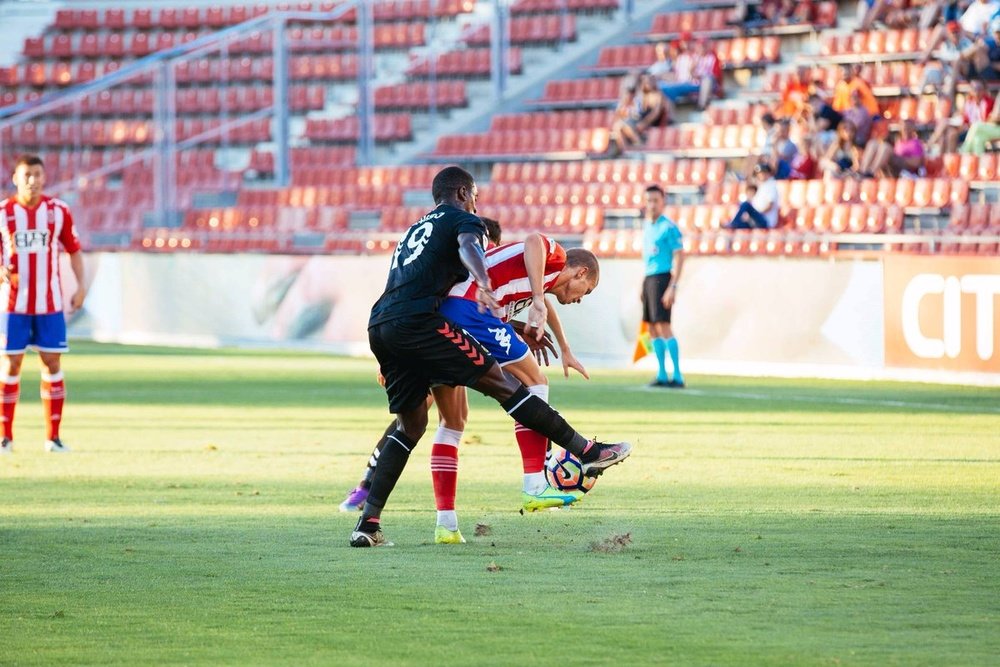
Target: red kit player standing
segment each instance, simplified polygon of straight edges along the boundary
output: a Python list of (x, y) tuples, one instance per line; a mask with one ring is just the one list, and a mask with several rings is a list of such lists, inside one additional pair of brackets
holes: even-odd
[(65, 387), (60, 363), (61, 354), (68, 351), (63, 298), (60, 281), (60, 244), (68, 254), (78, 287), (66, 310), (73, 312), (82, 306), (85, 296), (83, 257), (68, 206), (62, 201), (41, 194), (45, 183), (44, 164), (38, 156), (26, 155), (18, 159), (12, 177), (18, 194), (0, 202), (0, 238), (2, 249), (2, 267), (0, 271), (0, 379), (2, 383), (2, 409), (3, 437), (0, 443), (0, 453), (10, 453), (13, 448), (13, 420), (20, 389), (20, 373), (25, 350), (30, 346), (38, 350), (42, 365), (41, 396), (47, 423), (46, 452), (68, 452), (69, 448), (60, 441), (59, 430), (65, 396)]

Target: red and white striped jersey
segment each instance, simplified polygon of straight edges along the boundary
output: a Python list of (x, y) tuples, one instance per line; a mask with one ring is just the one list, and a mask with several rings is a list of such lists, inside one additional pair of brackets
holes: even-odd
[[(524, 259), (525, 243), (519, 242), (499, 246), (486, 252), (485, 257), (487, 269), (496, 298), (503, 310), (502, 321), (508, 321), (518, 312), (531, 303), (531, 290)], [(545, 248), (545, 264), (543, 278), (543, 290), (548, 290), (555, 282), (566, 263), (566, 251), (562, 246), (542, 235)], [(476, 286), (472, 276), (457, 284), (449, 291), (448, 296), (475, 300)]]
[(37, 206), (28, 209), (11, 197), (0, 202), (0, 260), (11, 269), (11, 280), (0, 285), (0, 312), (24, 314), (47, 314), (63, 311), (63, 300), (60, 279), (60, 245), (71, 254), (81, 249), (68, 206), (61, 200), (42, 196)]

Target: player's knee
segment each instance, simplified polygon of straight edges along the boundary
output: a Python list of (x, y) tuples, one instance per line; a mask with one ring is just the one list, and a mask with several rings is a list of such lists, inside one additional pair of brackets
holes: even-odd
[(49, 354), (48, 353), (40, 355), (40, 361), (49, 374), (55, 374), (59, 372), (61, 368), (61, 358), (59, 354)]
[(426, 411), (418, 411), (418, 412), (406, 414), (400, 414), (398, 417), (399, 428), (414, 442), (418, 441), (426, 431), (428, 420)]
[(2, 367), (5, 374), (9, 376), (16, 376), (20, 374), (23, 359), (23, 355), (18, 355), (8, 356), (4, 355), (2, 362)]
[(448, 429), (458, 431), (464, 431), (467, 419), (467, 415), (464, 414), (456, 415), (441, 416), (440, 425)]
[(521, 382), (512, 376), (504, 372), (497, 364), (493, 367), (474, 388), (500, 402), (505, 401), (511, 397), (517, 389), (521, 386)]

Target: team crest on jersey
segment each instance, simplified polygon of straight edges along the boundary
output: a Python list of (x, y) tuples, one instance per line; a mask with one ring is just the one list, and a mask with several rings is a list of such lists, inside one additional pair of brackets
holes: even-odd
[(509, 354), (511, 346), (511, 337), (506, 328), (501, 327), (497, 328), (488, 328), (488, 331), (494, 335), (495, 339), (499, 346), (503, 347), (506, 353)]
[(506, 319), (510, 319), (533, 302), (531, 297), (518, 299), (506, 305)]
[(40, 253), (48, 250), (50, 243), (50, 232), (46, 230), (17, 230), (12, 235), (12, 248), (14, 252)]

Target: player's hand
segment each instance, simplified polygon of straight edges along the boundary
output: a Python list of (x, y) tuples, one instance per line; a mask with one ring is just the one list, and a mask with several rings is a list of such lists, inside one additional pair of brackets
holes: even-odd
[(82, 309), (86, 295), (86, 291), (84, 288), (80, 287), (73, 295), (70, 301), (70, 307), (69, 312), (72, 313)]
[(0, 267), (0, 283), (10, 283), (13, 272), (13, 265), (5, 265)]
[(564, 373), (564, 377), (569, 377), (569, 370), (573, 369), (580, 373), (585, 379), (590, 380), (589, 375), (585, 368), (573, 354), (569, 349), (564, 349), (562, 361)]
[(377, 381), (380, 386), (384, 388), (385, 386), (386, 380), (380, 369), (377, 372)]
[(497, 316), (501, 309), (492, 289), (477, 286), (476, 297), (479, 312), (484, 313), (488, 312)]
[(547, 307), (543, 299), (539, 298), (535, 298), (528, 312), (527, 321), (525, 332), (528, 336), (534, 337), (536, 340), (540, 340), (545, 333), (544, 326), (547, 320)]
[(560, 357), (557, 351), (550, 335), (546, 330), (541, 338), (537, 340), (534, 336), (526, 335), (526, 325), (522, 322), (514, 320), (510, 322), (512, 327), (527, 345), (539, 364), (539, 365), (550, 366), (549, 351), (555, 359)]
[(661, 302), (665, 309), (671, 309), (675, 301), (676, 291), (672, 288), (668, 288), (664, 293), (661, 299)]

